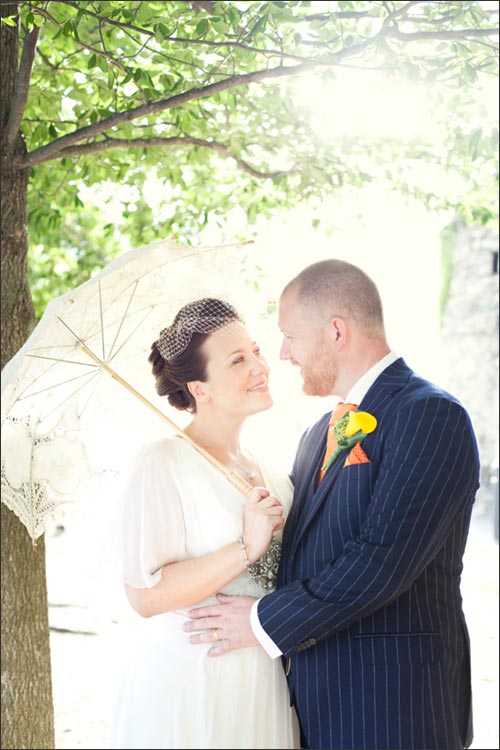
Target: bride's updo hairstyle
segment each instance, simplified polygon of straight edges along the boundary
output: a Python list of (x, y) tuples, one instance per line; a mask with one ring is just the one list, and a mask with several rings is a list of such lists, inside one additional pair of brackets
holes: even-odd
[(214, 332), (233, 321), (243, 322), (235, 308), (227, 302), (214, 298), (205, 298), (189, 303), (180, 309), (171, 325), (161, 331), (158, 340), (153, 343), (148, 360), (151, 364), (157, 393), (161, 396), (167, 396), (170, 404), (176, 408), (196, 413), (196, 401), (187, 387), (187, 383), (195, 380), (206, 381), (207, 358), (202, 348), (204, 341)]

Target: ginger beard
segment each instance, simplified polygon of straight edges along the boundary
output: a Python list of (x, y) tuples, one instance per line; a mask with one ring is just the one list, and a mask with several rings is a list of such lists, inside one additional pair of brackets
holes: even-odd
[[(337, 379), (337, 367), (331, 352), (329, 353), (325, 335), (321, 335), (312, 353), (301, 366), (301, 374), (303, 381), (302, 391), (307, 395), (324, 397), (333, 393)], [(294, 360), (294, 364), (301, 365)]]

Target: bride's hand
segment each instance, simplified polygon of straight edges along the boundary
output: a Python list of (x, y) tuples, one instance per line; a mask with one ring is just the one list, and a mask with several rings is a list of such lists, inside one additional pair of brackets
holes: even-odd
[(273, 532), (284, 527), (284, 508), (278, 499), (270, 494), (268, 490), (262, 487), (254, 487), (248, 497), (244, 511), (244, 525), (243, 536), (249, 560), (252, 564), (266, 553), (272, 540)]

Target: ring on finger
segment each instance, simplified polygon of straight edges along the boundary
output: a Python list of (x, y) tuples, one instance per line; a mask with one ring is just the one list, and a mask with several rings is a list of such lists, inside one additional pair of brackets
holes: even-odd
[(218, 629), (214, 629), (213, 632), (213, 637), (214, 641), (218, 641), (221, 640), (218, 631)]

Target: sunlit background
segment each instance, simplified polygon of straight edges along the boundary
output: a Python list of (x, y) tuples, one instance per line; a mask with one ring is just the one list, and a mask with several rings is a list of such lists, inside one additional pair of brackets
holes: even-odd
[[(437, 105), (432, 86), (406, 79), (391, 80), (380, 71), (345, 67), (326, 80), (312, 74), (299, 77), (294, 84), (294, 104), (306, 115), (318, 138), (348, 150), (355, 163), (357, 143), (377, 139), (383, 156), (384, 145), (414, 141), (443, 153), (443, 167), (424, 158), (393, 164), (382, 158), (369, 166), (375, 177), (360, 187), (345, 185), (336, 195), (322, 201), (318, 199), (270, 217), (259, 216), (251, 227), (242, 208), (229, 209), (223, 220), (210, 213), (205, 227), (189, 239), (193, 245), (214, 245), (253, 238), (253, 243), (246, 248), (241, 279), (234, 285), (232, 302), (236, 300), (270, 361), (275, 409), (250, 422), (246, 430), (250, 442), (257, 441), (261, 448), (276, 450), (275, 434), (280, 433), (279, 448), (284, 465), (289, 467), (299, 435), (310, 422), (330, 407), (324, 400), (302, 397), (299, 375), (288, 363), (279, 363), (278, 354), (280, 342), (275, 315), (262, 315), (278, 297), (285, 283), (308, 264), (329, 257), (345, 259), (362, 267), (375, 281), (382, 296), (389, 344), (421, 375), (447, 388), (448, 374), (440, 333), (440, 298), (443, 282), (440, 232), (456, 218), (452, 209), (430, 210), (424, 202), (395, 189), (385, 173), (398, 168), (413, 187), (435, 194), (444, 201), (468, 194), (468, 177), (447, 173), (444, 166), (449, 145), (442, 111)], [(138, 188), (102, 183), (98, 186), (82, 187), (79, 195), (84, 204), (99, 206), (105, 213), (105, 220), (119, 229), (125, 205), (131, 211), (139, 197)], [(173, 216), (180, 199), (180, 186), (165, 186), (152, 169), (141, 193), (158, 225)], [(473, 126), (486, 132), (498, 123), (498, 81), (484, 79), (476, 85), (476, 106)], [(459, 90), (451, 86), (443, 100), (459, 94)], [(227, 169), (236, 168), (229, 159)], [(460, 116), (457, 98), (457, 123)]]
[[(250, 238), (255, 241), (244, 249), (244, 275), (229, 295), (237, 302), (271, 363), (274, 409), (250, 419), (245, 429), (246, 445), (261, 455), (266, 454), (288, 471), (301, 431), (329, 408), (328, 400), (303, 397), (299, 374), (288, 362), (282, 363), (278, 357), (280, 338), (275, 315), (265, 313), (278, 298), (285, 283), (309, 263), (334, 256), (359, 265), (376, 281), (382, 297), (389, 343), (419, 374), (447, 388), (448, 374), (440, 336), (440, 297), (442, 278), (440, 231), (455, 218), (451, 210), (431, 211), (420, 201), (392, 190), (382, 168), (379, 177), (361, 188), (346, 187), (337, 196), (267, 218), (258, 218), (255, 227), (249, 227), (244, 212), (237, 207), (227, 214), (224, 226), (212, 215), (193, 244), (213, 245)], [(428, 89), (421, 85), (387, 82), (382, 76), (354, 70), (343, 71), (336, 79), (323, 84), (310, 77), (296, 84), (296, 105), (307, 108), (319, 138), (350, 142), (374, 136), (396, 142), (418, 136), (424, 142), (441, 143), (445, 135), (433, 112)], [(73, 547), (75, 570), (86, 573), (84, 560), (92, 549), (90, 529), (96, 522), (106, 524), (103, 498), (96, 492), (85, 504), (68, 511), (66, 533)], [(113, 185), (81, 189), (82, 201), (106, 206), (107, 220), (119, 226), (124, 204), (138, 199), (133, 189)], [(450, 177), (437, 166), (415, 161), (412, 165), (412, 180), (443, 196), (466, 192), (466, 181)], [(176, 190), (169, 196), (152, 171), (143, 194), (159, 221), (175, 211)], [(490, 127), (498, 121), (498, 94), (495, 81), (478, 90), (477, 126)], [(479, 707), (478, 747), (494, 747), (489, 738), (495, 735), (494, 712), (486, 705)], [(78, 523), (79, 539), (71, 539), (71, 514), (86, 515), (89, 525)], [(102, 691), (96, 693), (95, 704), (101, 707), (110, 699), (109, 686), (104, 679)], [(161, 422), (147, 432), (147, 443), (165, 431)], [(51, 583), (57, 600), (57, 583)]]

